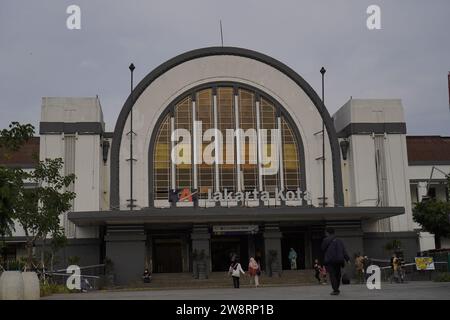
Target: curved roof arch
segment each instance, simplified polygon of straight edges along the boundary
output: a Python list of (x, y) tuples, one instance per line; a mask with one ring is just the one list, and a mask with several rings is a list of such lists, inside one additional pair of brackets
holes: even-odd
[(329, 139), (332, 155), (334, 201), (336, 206), (343, 206), (343, 200), (342, 180), (340, 160), (340, 153), (337, 134), (331, 117), (323, 102), (311, 86), (297, 73), (292, 69), (278, 60), (266, 55), (252, 50), (235, 47), (207, 47), (205, 48), (197, 49), (183, 53), (163, 63), (145, 76), (129, 95), (122, 108), (115, 126), (111, 150), (110, 203), (111, 209), (119, 207), (119, 156), (121, 140), (128, 115), (136, 102), (144, 91), (159, 77), (171, 69), (185, 62), (203, 57), (225, 55), (244, 57), (258, 61), (268, 65), (283, 73), (297, 84), (306, 94), (310, 98), (323, 120)]

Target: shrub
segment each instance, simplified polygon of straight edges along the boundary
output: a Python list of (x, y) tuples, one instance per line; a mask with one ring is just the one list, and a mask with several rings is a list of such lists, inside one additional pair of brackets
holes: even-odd
[(78, 290), (69, 290), (65, 285), (50, 283), (42, 281), (41, 280), (40, 289), (40, 293), (41, 297), (48, 296), (53, 294), (70, 293), (78, 292)]
[(450, 282), (450, 272), (444, 272), (440, 273), (436, 278), (435, 281), (438, 282)]

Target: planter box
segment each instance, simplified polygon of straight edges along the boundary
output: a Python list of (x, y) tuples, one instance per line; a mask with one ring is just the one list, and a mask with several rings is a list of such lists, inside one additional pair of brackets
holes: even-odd
[(4, 271), (0, 278), (0, 300), (24, 300), (24, 281), (22, 275), (20, 271)]
[(22, 275), (24, 286), (24, 300), (39, 300), (40, 298), (40, 283), (37, 274), (34, 272), (23, 272)]

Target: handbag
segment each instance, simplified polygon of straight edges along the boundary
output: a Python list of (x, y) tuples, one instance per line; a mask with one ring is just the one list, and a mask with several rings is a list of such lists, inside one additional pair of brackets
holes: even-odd
[(256, 275), (259, 276), (261, 275), (261, 270), (258, 268), (256, 272)]

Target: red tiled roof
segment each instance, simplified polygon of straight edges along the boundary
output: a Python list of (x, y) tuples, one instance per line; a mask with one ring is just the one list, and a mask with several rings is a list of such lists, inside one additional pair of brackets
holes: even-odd
[(407, 136), (407, 146), (408, 160), (410, 164), (419, 163), (425, 163), (436, 164), (448, 162), (450, 163), (450, 137), (434, 136)]
[(39, 158), (40, 138), (38, 137), (33, 137), (21, 147), (18, 151), (8, 154), (8, 157), (6, 157), (2, 149), (0, 149), (0, 165), (9, 167), (32, 168), (36, 165)]

